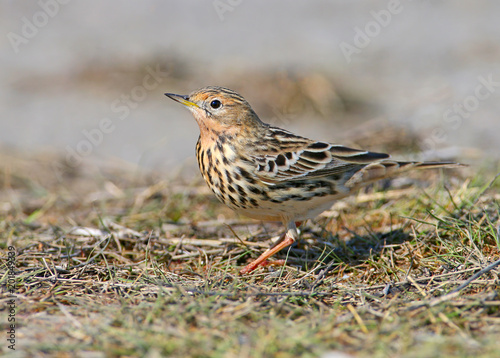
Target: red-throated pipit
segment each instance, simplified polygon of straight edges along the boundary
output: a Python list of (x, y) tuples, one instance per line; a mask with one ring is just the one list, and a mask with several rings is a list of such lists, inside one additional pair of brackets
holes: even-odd
[(200, 128), (200, 135), (196, 147), (197, 160), (203, 177), (218, 199), (237, 212), (255, 219), (270, 221), (282, 221), (288, 230), (275, 244), (254, 261), (239, 272), (249, 273), (277, 252), (293, 243), (298, 236), (296, 223), (312, 218), (331, 207), (333, 202), (350, 194), (366, 184), (413, 169), (459, 166), (450, 162), (401, 162), (389, 160), (390, 155), (349, 148), (341, 145), (312, 140), (262, 122), (246, 100), (239, 94), (229, 89), (220, 87), (204, 87), (188, 95), (166, 94), (170, 98), (186, 106), (193, 114)]

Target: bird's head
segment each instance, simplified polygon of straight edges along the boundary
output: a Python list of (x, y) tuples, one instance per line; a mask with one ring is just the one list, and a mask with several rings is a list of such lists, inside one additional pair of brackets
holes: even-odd
[(239, 94), (229, 89), (221, 87), (209, 86), (194, 91), (188, 95), (181, 95), (169, 93), (165, 93), (166, 96), (184, 105), (191, 111), (199, 126), (202, 136), (207, 132), (224, 133), (234, 133), (262, 126), (263, 124), (260, 120), (247, 101)]

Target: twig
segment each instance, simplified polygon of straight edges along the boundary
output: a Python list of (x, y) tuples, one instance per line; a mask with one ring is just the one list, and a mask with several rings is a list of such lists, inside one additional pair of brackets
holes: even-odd
[[(454, 272), (445, 273), (445, 274), (436, 275), (428, 277), (424, 277), (414, 278), (415, 281), (418, 282), (434, 280), (447, 277), (456, 275), (476, 270), (478, 268), (469, 268), (471, 269), (466, 269)], [(387, 284), (383, 284), (381, 285), (377, 285), (371, 286), (364, 288), (367, 290), (373, 290), (386, 288)], [(394, 282), (396, 283), (391, 283), (392, 286), (396, 287), (402, 285), (408, 284), (407, 280), (403, 280), (405, 281)]]
[(464, 288), (470, 284), (470, 283), (478, 278), (484, 274), (487, 273), (499, 265), (500, 265), (500, 259), (499, 259), (482, 270), (481, 270), (475, 274), (469, 279), (461, 285), (449, 293), (453, 293), (461, 291)]
[(358, 324), (359, 324), (360, 328), (363, 333), (367, 334), (369, 333), (367, 328), (362, 319), (357, 312), (354, 307), (350, 304), (348, 304), (347, 307), (355, 319)]
[(458, 296), (459, 292), (469, 285), (472, 282), (484, 274), (490, 271), (496, 267), (500, 265), (500, 258), (498, 260), (476, 273), (462, 284), (449, 293), (445, 295), (432, 300), (429, 304), (431, 307), (450, 299), (454, 298), (454, 297)]
[(407, 277), (408, 281), (412, 283), (414, 287), (416, 287), (419, 292), (420, 292), (423, 297), (427, 297), (427, 294), (422, 288), (411, 275), (408, 275)]
[(86, 262), (67, 268), (69, 270), (76, 268), (85, 267), (90, 264), (100, 255), (105, 251), (109, 243), (111, 238), (109, 234), (108, 236), (103, 239), (94, 246), (97, 246), (106, 241), (107, 241), (104, 247), (96, 254), (92, 257), (86, 260)]

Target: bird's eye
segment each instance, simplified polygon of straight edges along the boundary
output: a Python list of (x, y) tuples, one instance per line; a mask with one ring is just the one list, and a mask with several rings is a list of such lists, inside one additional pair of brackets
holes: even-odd
[(210, 103), (211, 108), (216, 109), (220, 108), (222, 104), (219, 100), (212, 100)]

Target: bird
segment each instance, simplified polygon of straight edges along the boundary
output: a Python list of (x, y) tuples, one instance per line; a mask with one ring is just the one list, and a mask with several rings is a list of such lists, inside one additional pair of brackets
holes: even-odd
[(261, 265), (267, 265), (271, 256), (295, 242), (299, 236), (297, 227), (304, 221), (315, 217), (332, 206), (334, 202), (355, 192), (360, 188), (375, 181), (400, 174), (409, 170), (462, 166), (454, 162), (424, 162), (391, 160), (388, 154), (351, 148), (338, 144), (310, 139), (293, 133), (287, 130), (264, 123), (244, 98), (239, 93), (227, 88), (216, 86), (208, 86), (194, 91), (187, 95), (168, 93), (164, 94), (190, 110), (199, 127), (200, 133), (196, 146), (196, 158), (203, 178), (218, 199), (236, 212), (261, 221), (282, 221), (287, 231), (256, 259), (240, 270), (240, 274), (248, 274)]

